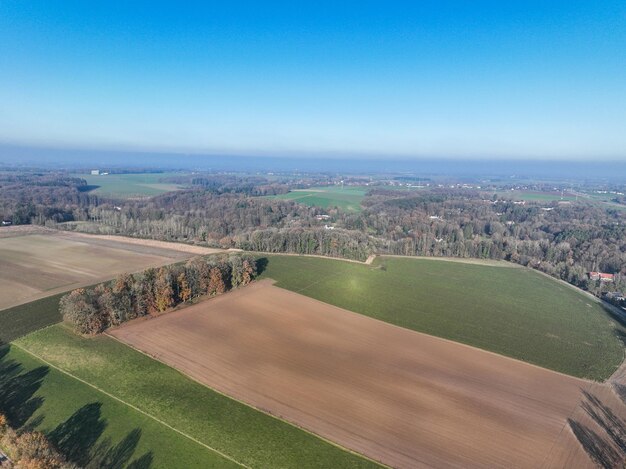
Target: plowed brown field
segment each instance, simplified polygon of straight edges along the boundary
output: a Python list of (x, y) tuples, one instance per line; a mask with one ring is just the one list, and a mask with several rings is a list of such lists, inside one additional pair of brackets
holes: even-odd
[(395, 467), (594, 467), (566, 422), (580, 410), (581, 393), (600, 386), (477, 349), (393, 326), (273, 286), (266, 280), (239, 290), (154, 319), (135, 322), (111, 331), (111, 335), (151, 355), (215, 389), (311, 431), (338, 444)]
[(80, 287), (108, 280), (118, 274), (125, 272), (135, 272), (150, 267), (156, 267), (193, 257), (191, 253), (157, 247), (135, 245), (113, 238), (105, 240), (67, 233), (62, 233), (41, 229), (28, 231), (18, 226), (0, 230), (0, 310)]

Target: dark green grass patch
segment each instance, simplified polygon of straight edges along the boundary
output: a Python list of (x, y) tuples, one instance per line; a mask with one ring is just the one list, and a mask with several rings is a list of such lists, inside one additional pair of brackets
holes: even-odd
[[(4, 310), (0, 310), (0, 344), (9, 342), (35, 331), (60, 322), (63, 320), (59, 310), (59, 303), (62, 297), (69, 292), (66, 291), (24, 304), (8, 308)], [(93, 288), (96, 284), (84, 287), (85, 288)]]
[(34, 331), (59, 322), (62, 320), (59, 310), (59, 302), (61, 298), (65, 293), (55, 295), (17, 306), (0, 311), (0, 342), (8, 342)]
[(607, 379), (623, 360), (623, 329), (609, 317), (600, 304), (580, 292), (529, 269), (504, 266), (491, 266), (423, 259), (384, 258), (369, 266), (326, 259), (286, 256), (268, 256), (268, 263), (261, 277), (276, 279), (279, 286), (343, 308), (407, 328), (464, 343), (575, 376), (599, 380)]
[[(173, 369), (134, 350), (106, 336), (100, 336), (90, 339), (79, 337), (62, 325), (55, 325), (19, 339), (16, 343), (49, 362), (155, 417), (173, 427), (251, 467), (267, 467), (314, 468), (325, 467), (344, 468), (379, 467), (361, 457), (343, 450), (306, 432), (222, 395), (190, 379)], [(44, 398), (71, 398), (71, 388), (79, 382), (67, 382), (64, 386), (53, 389)], [(168, 464), (160, 461), (155, 450), (154, 467), (192, 467), (181, 460), (181, 464)], [(171, 444), (165, 447), (174, 455), (185, 456), (186, 448)]]

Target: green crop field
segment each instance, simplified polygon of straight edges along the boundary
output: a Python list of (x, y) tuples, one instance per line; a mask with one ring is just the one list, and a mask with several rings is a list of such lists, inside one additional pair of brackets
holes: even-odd
[(91, 193), (107, 197), (122, 198), (149, 197), (172, 191), (178, 190), (182, 187), (175, 184), (162, 182), (161, 179), (173, 176), (181, 176), (181, 173), (135, 173), (133, 174), (113, 174), (101, 175), (79, 174), (73, 175), (86, 180), (87, 184), (94, 187), (90, 192)]
[(464, 343), (575, 376), (599, 380), (607, 379), (620, 364), (624, 356), (623, 329), (610, 318), (598, 302), (571, 288), (532, 270), (504, 263), (494, 266), (424, 259), (380, 258), (371, 266), (326, 259), (288, 256), (267, 256), (267, 266), (260, 277), (276, 279), (279, 286), (343, 308), (407, 328)]
[[(125, 451), (111, 451), (114, 455), (121, 453), (128, 459), (153, 458), (151, 468), (186, 467), (229, 467), (230, 461), (200, 444), (207, 445), (250, 467), (289, 467), (296, 468), (319, 467), (379, 467), (373, 463), (295, 427), (222, 395), (186, 377), (177, 371), (106, 336), (83, 338), (76, 335), (64, 325), (60, 324), (38, 331), (13, 342), (1, 366), (14, 370), (16, 363), (24, 370), (40, 370), (22, 380), (34, 397), (33, 404), (19, 406), (34, 410), (27, 422), (36, 428), (52, 433), (73, 414), (81, 412), (87, 405), (88, 414), (100, 414), (105, 428), (101, 435), (88, 418), (73, 419), (64, 431), (79, 439), (82, 432), (98, 443), (118, 448), (122, 441)], [(127, 442), (130, 432), (137, 428), (142, 432), (136, 448)], [(73, 376), (67, 376), (24, 352), (32, 353)], [(184, 437), (170, 426), (196, 440)], [(6, 405), (0, 398), (0, 407)]]
[(59, 322), (62, 320), (59, 310), (59, 301), (67, 292), (62, 293), (17, 306), (0, 311), (0, 343), (4, 342), (6, 343), (29, 333)]
[(337, 207), (343, 210), (356, 212), (361, 210), (361, 202), (369, 188), (365, 186), (346, 186), (342, 188), (341, 186), (327, 186), (323, 187), (314, 187), (307, 190), (294, 190), (288, 193), (270, 197), (285, 200), (292, 200), (310, 206), (315, 206), (323, 208), (332, 208)]

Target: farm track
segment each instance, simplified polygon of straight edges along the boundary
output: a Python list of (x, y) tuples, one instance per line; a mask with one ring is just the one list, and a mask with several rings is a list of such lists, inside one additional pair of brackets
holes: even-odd
[(624, 419), (624, 408), (607, 386), (554, 372), (470, 347), (390, 325), (276, 287), (266, 280), (242, 289), (161, 317), (124, 326), (110, 332), (113, 336), (215, 389), (373, 459), (395, 467), (562, 467), (562, 461), (581, 467), (595, 467), (572, 433), (568, 417), (587, 427), (593, 426), (580, 402), (586, 391)]

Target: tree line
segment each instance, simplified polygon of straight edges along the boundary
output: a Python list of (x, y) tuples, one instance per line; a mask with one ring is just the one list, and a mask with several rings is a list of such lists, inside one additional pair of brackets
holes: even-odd
[(165, 311), (182, 303), (186, 303), (202, 296), (214, 296), (250, 283), (257, 276), (257, 262), (251, 255), (238, 255), (195, 257), (184, 265), (179, 264), (147, 269), (137, 274), (122, 274), (112, 281), (100, 284), (93, 288), (79, 288), (61, 298), (60, 311), (65, 321), (73, 325), (76, 332), (83, 334), (98, 334), (110, 327), (119, 325), (132, 319)]

